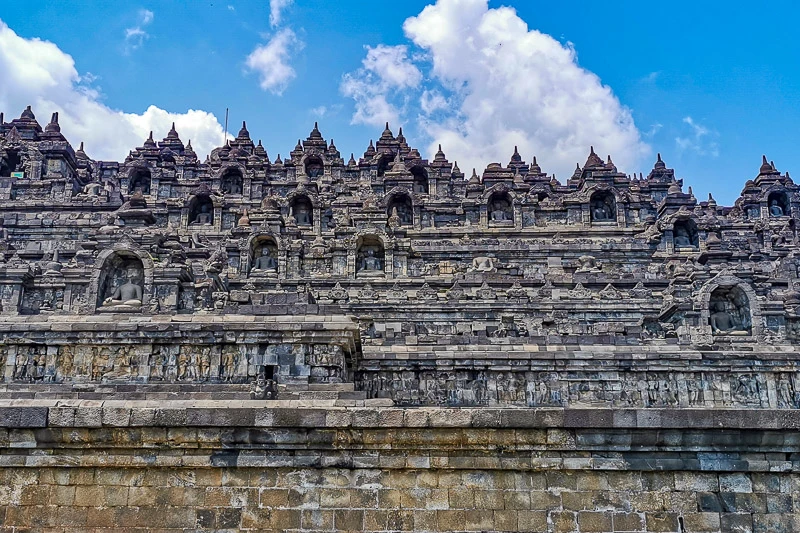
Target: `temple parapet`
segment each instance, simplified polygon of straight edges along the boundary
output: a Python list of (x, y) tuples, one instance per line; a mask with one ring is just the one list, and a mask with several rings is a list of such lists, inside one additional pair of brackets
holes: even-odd
[(0, 126), (0, 337), (5, 343), (5, 383), (256, 383), (259, 378), (285, 385), (349, 382), (369, 396), (411, 405), (597, 405), (651, 407), (797, 407), (797, 369), (792, 354), (800, 337), (800, 259), (797, 234), (800, 188), (765, 158), (732, 207), (696, 197), (659, 156), (648, 174), (626, 174), (592, 148), (572, 176), (562, 182), (542, 169), (547, 155), (527, 161), (515, 148), (508, 164), (491, 163), (466, 175), (441, 150), (429, 161), (388, 126), (360, 157), (344, 158), (316, 124), (307, 138), (273, 159), (243, 124), (237, 136), (202, 160), (173, 126), (160, 142), (153, 133), (121, 162), (94, 161), (89, 146), (73, 149), (54, 115), (43, 129), (29, 107), (17, 118)]

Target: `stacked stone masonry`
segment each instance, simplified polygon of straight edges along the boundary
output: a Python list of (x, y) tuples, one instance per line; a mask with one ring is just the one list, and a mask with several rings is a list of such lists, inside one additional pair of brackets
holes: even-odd
[(493, 163), (468, 177), (440, 151), (429, 161), (387, 127), (361, 158), (346, 160), (316, 127), (284, 157), (271, 158), (245, 128), (202, 161), (173, 127), (160, 142), (151, 136), (122, 162), (95, 161), (63, 136), (56, 112), (43, 129), (30, 108), (8, 123), (0, 113), (0, 423), (0, 499), (5, 530), (107, 530), (498, 531), (799, 531), (797, 414), (800, 403), (797, 342), (800, 335), (800, 187), (765, 158), (732, 207), (697, 199), (659, 156), (649, 175), (626, 175), (594, 153), (563, 183), (514, 151), (508, 164)]

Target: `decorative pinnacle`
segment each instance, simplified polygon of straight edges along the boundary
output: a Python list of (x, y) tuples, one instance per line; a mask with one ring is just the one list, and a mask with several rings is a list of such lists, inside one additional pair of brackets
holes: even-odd
[(760, 168), (760, 174), (766, 174), (771, 172), (772, 168), (767, 159), (765, 155), (762, 155), (762, 164)]

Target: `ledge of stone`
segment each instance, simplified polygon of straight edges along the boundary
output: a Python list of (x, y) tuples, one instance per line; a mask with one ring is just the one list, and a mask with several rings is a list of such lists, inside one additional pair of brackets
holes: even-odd
[(0, 401), (0, 428), (93, 427), (198, 427), (319, 428), (343, 429), (350, 428), (455, 428), (510, 429), (613, 429), (793, 430), (800, 428), (800, 410), (712, 409), (639, 409), (577, 408), (406, 408), (382, 406), (349, 407), (298, 401), (227, 401), (197, 400), (153, 401), (17, 399)]

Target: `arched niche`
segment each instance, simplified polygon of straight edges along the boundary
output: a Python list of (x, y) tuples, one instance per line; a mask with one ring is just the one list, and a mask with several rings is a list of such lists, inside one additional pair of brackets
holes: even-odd
[(237, 195), (242, 194), (243, 186), (243, 176), (241, 171), (237, 168), (228, 168), (223, 174), (221, 178), (220, 185), (221, 191), (225, 194)]
[(713, 334), (722, 335), (747, 335), (752, 334), (752, 316), (749, 298), (746, 292), (738, 285), (732, 286), (719, 286), (711, 292), (709, 299), (709, 323)]
[(214, 206), (212, 200), (207, 196), (196, 196), (190, 201), (188, 222), (190, 226), (209, 226), (214, 224)]
[(279, 250), (278, 245), (274, 238), (269, 236), (260, 236), (252, 240), (250, 254), (250, 274), (263, 275), (277, 274), (278, 268), (278, 258)]
[(0, 158), (0, 177), (11, 177), (12, 172), (20, 171), (22, 167), (22, 160), (17, 150), (8, 150), (4, 158)]
[(294, 218), (297, 225), (304, 226), (313, 226), (313, 205), (310, 199), (304, 195), (298, 195), (291, 201), (290, 205), (291, 213)]
[(136, 253), (126, 250), (119, 250), (109, 254), (102, 260), (97, 278), (96, 299), (96, 308), (138, 308), (144, 303), (146, 291), (147, 279), (144, 262)]
[(770, 217), (790, 216), (790, 204), (788, 196), (785, 191), (775, 191), (769, 194), (767, 202)]
[(593, 193), (590, 199), (590, 213), (592, 222), (611, 222), (616, 221), (616, 200), (612, 192), (604, 190)]
[(428, 178), (428, 174), (425, 168), (421, 166), (415, 166), (410, 169), (410, 171), (414, 178), (413, 185), (413, 192), (416, 194), (429, 194)]
[(356, 256), (356, 270), (357, 276), (367, 277), (374, 276), (383, 276), (386, 264), (385, 260), (386, 258), (385, 249), (382, 241), (379, 237), (372, 235), (367, 235), (359, 238)]
[(145, 195), (150, 194), (152, 177), (149, 169), (145, 168), (137, 168), (131, 172), (128, 183), (128, 193), (132, 194), (138, 191)]
[(321, 177), (324, 172), (324, 164), (321, 158), (317, 156), (310, 156), (305, 160), (304, 167), (305, 174), (310, 178), (314, 178)]
[(487, 209), (489, 221), (493, 223), (513, 222), (513, 205), (511, 195), (506, 191), (495, 191), (489, 198), (487, 205)]
[(675, 222), (673, 228), (673, 244), (675, 249), (684, 248), (697, 248), (699, 245), (699, 236), (696, 224), (693, 219), (680, 219)]
[(396, 213), (400, 226), (413, 226), (413, 206), (411, 198), (408, 194), (400, 193), (402, 194), (396, 194), (389, 200), (387, 211), (387, 216), (390, 217)]

